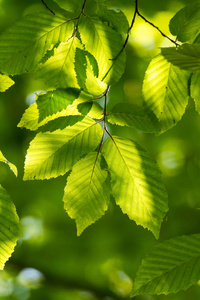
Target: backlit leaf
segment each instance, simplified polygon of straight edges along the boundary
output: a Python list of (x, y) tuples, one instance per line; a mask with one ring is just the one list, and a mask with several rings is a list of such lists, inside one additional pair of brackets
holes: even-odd
[(0, 215), (0, 270), (3, 270), (6, 261), (8, 260), (12, 253), (19, 237), (19, 219), (14, 205), (10, 197), (4, 188), (0, 185), (0, 208), (1, 206)]
[(169, 62), (182, 69), (192, 71), (200, 71), (200, 44), (191, 44), (193, 45), (187, 44), (183, 44), (183, 45), (177, 48), (173, 47), (166, 48), (162, 48), (161, 51), (163, 55)]
[(161, 128), (161, 132), (163, 132), (174, 126), (182, 117), (185, 111), (188, 101), (188, 81), (190, 74), (189, 72), (181, 70), (170, 63), (161, 55), (157, 55), (151, 62), (146, 72), (143, 84), (143, 95), (147, 106), (154, 112), (158, 119), (160, 123)]
[(5, 31), (0, 37), (0, 70), (7, 74), (13, 75), (20, 74), (35, 68), (50, 47), (60, 42), (63, 42), (70, 38), (73, 33), (74, 27), (73, 21), (69, 21), (64, 18), (58, 17), (48, 12), (42, 11), (44, 12), (39, 12), (25, 16), (23, 20), (19, 21)]
[(198, 113), (200, 114), (200, 75), (199, 73), (195, 73), (192, 75), (191, 84), (191, 96), (194, 100), (195, 102), (195, 106)]
[(75, 68), (74, 70), (75, 52), (77, 47), (83, 47), (77, 37), (71, 37), (66, 43), (62, 43), (56, 48), (54, 52), (54, 56), (50, 57), (45, 63), (40, 65), (34, 74), (35, 78), (42, 78), (45, 82), (48, 88), (48, 89), (52, 90), (58, 88), (67, 88), (71, 87), (75, 88), (79, 88), (76, 77)]
[(11, 78), (6, 75), (1, 75), (0, 73), (0, 92), (4, 92), (5, 91), (9, 88), (14, 84), (14, 82)]
[(140, 107), (133, 104), (125, 103), (118, 103), (117, 105), (112, 108), (110, 113), (108, 114), (107, 119), (110, 123), (115, 124), (122, 126), (127, 126), (134, 127), (139, 130), (146, 132), (158, 132), (159, 130), (159, 125), (158, 121), (156, 117), (150, 109), (144, 107)]
[(158, 239), (161, 223), (168, 209), (167, 202), (167, 195), (163, 184), (161, 180), (161, 174), (156, 163), (148, 154), (148, 153), (135, 142), (129, 139), (115, 136), (107, 139), (102, 148), (102, 153), (106, 160), (111, 174), (112, 193), (115, 199), (117, 204), (121, 207), (122, 211), (128, 215), (130, 219), (134, 220), (139, 225), (152, 231), (156, 238)]
[(169, 28), (170, 26), (170, 31), (173, 35), (177, 36), (177, 39), (182, 42), (185, 42), (195, 38), (199, 33), (200, 31), (200, 4), (198, 3), (193, 3), (183, 8), (175, 14), (175, 15), (170, 21)]
[(4, 156), (2, 152), (0, 150), (0, 162), (6, 163), (10, 168), (15, 175), (16, 177), (18, 175), (18, 171), (16, 166), (8, 161)]
[(120, 34), (113, 30), (109, 27), (102, 23), (98, 17), (93, 17), (87, 18), (86, 16), (82, 16), (80, 20), (79, 27), (81, 38), (86, 50), (92, 54), (95, 58), (98, 64), (99, 70), (99, 79), (104, 82), (108, 84), (113, 84), (119, 80), (122, 75), (124, 71), (125, 65), (125, 54), (124, 50), (119, 56), (120, 51), (122, 50), (123, 44), (122, 38)]
[(47, 179), (61, 175), (63, 175), (70, 170), (75, 163), (80, 159), (80, 157), (88, 152), (95, 150), (99, 143), (102, 135), (102, 130), (100, 125), (95, 123), (92, 119), (85, 117), (83, 120), (62, 130), (58, 130), (51, 132), (38, 133), (32, 141), (28, 150), (25, 162), (25, 169), (24, 180)]
[(72, 104), (73, 101), (78, 98), (79, 94), (80, 94), (80, 90), (72, 88), (65, 89), (67, 90), (58, 89), (54, 91), (51, 91), (46, 94), (42, 95), (39, 96), (37, 100), (37, 105), (39, 112), (39, 121), (40, 121), (51, 115), (55, 114), (67, 108), (68, 105)]
[(71, 218), (75, 219), (77, 226), (77, 234), (80, 235), (84, 229), (93, 223), (97, 220), (102, 217), (107, 209), (107, 205), (110, 197), (110, 186), (108, 178), (108, 173), (104, 170), (101, 169), (101, 154), (97, 155), (97, 152), (93, 152), (86, 155), (86, 157), (77, 162), (74, 166), (70, 175), (67, 180), (67, 183), (63, 200), (65, 204), (64, 206), (67, 212)]
[(176, 293), (181, 290), (185, 290), (193, 284), (197, 283), (200, 278), (200, 233), (187, 236), (180, 236), (156, 245), (143, 261), (138, 271), (136, 279), (133, 285), (132, 297), (143, 294), (163, 294)]

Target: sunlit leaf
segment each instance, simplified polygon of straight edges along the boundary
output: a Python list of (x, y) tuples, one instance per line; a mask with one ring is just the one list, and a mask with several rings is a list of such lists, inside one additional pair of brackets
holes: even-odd
[(200, 75), (199, 73), (195, 73), (192, 75), (191, 84), (191, 97), (194, 99), (195, 103), (195, 107), (198, 113), (200, 114)]
[(101, 81), (98, 77), (99, 69), (98, 70), (98, 65), (96, 60), (91, 54), (84, 50), (79, 48), (76, 49), (75, 60), (75, 69), (78, 83), (81, 88), (87, 92), (93, 95), (99, 95), (103, 93), (106, 89), (107, 88), (107, 84)]
[(163, 55), (169, 62), (182, 69), (188, 70), (191, 71), (200, 71), (200, 44), (191, 44), (193, 45), (187, 44), (183, 44), (183, 45), (177, 48), (173, 47), (167, 48), (162, 48), (161, 51)]
[(70, 38), (73, 33), (74, 25), (73, 21), (68, 21), (64, 18), (58, 17), (48, 12), (42, 11), (44, 12), (39, 12), (29, 15), (25, 16), (23, 20), (19, 21), (5, 31), (0, 37), (0, 70), (7, 74), (13, 75), (22, 73), (30, 70), (36, 67), (39, 62), (50, 47), (54, 44), (65, 41)]
[(67, 184), (65, 190), (64, 198), (63, 199), (65, 204), (64, 206), (67, 212), (71, 218), (75, 219), (77, 226), (77, 234), (80, 235), (84, 229), (93, 223), (97, 220), (102, 217), (107, 209), (107, 205), (110, 197), (110, 186), (108, 178), (108, 173), (104, 170), (101, 169), (101, 154), (97, 155), (97, 152), (93, 152), (86, 155), (86, 157), (77, 162), (74, 166), (70, 175), (67, 180)]
[(6, 163), (10, 168), (15, 175), (16, 177), (18, 175), (18, 171), (16, 166), (8, 161), (4, 156), (2, 152), (0, 150), (0, 162)]
[(14, 82), (11, 78), (6, 75), (1, 75), (0, 73), (0, 92), (4, 92), (14, 84)]
[(39, 112), (39, 121), (40, 121), (51, 115), (55, 114), (67, 108), (68, 105), (72, 104), (73, 101), (79, 97), (80, 91), (80, 90), (72, 88), (65, 89), (67, 90), (58, 89), (54, 91), (51, 91), (46, 94), (42, 95), (39, 96), (37, 100), (37, 105)]
[(175, 16), (170, 20), (170, 24), (169, 25), (171, 33), (176, 36), (179, 41), (184, 42), (188, 41), (195, 38), (196, 35), (199, 34), (200, 30), (200, 4), (198, 3), (193, 3), (183, 8), (175, 14)]
[(122, 211), (128, 215), (130, 219), (134, 220), (139, 225), (152, 231), (156, 238), (158, 239), (161, 223), (168, 209), (167, 204), (167, 195), (163, 184), (161, 180), (161, 173), (155, 161), (151, 159), (147, 152), (135, 142), (129, 139), (115, 136), (112, 137), (107, 139), (102, 148), (102, 153), (107, 161), (108, 167), (111, 173), (111, 178), (112, 192), (117, 204), (121, 207)]
[(72, 168), (73, 165), (77, 162), (80, 157), (88, 152), (95, 150), (100, 141), (102, 130), (100, 125), (95, 123), (92, 119), (86, 117), (81, 121), (72, 126), (67, 127), (62, 130), (58, 130), (51, 132), (38, 133), (31, 143), (27, 153), (25, 164), (25, 169), (24, 180), (47, 179), (61, 175), (63, 175)]
[(83, 48), (78, 38), (72, 36), (66, 43), (62, 43), (56, 48), (54, 52), (54, 56), (50, 57), (45, 63), (40, 65), (34, 75), (37, 78), (42, 78), (45, 82), (48, 88), (48, 89), (65, 88), (73, 87), (74, 88), (79, 88), (76, 77), (75, 68), (74, 70), (75, 52), (77, 47)]
[(100, 3), (98, 5), (98, 9), (97, 14), (101, 21), (105, 23), (105, 24), (109, 26), (117, 32), (126, 34), (128, 30), (129, 26), (128, 20), (127, 19), (123, 12), (121, 10), (117, 10), (109, 9), (105, 6)]
[(146, 132), (158, 132), (159, 130), (159, 124), (157, 119), (153, 112), (149, 109), (144, 107), (140, 107), (133, 104), (125, 103), (118, 103), (117, 105), (113, 107), (107, 117), (107, 119), (110, 123), (115, 124), (122, 126), (127, 126), (134, 127), (139, 130)]
[[(39, 121), (39, 111), (36, 103), (34, 103), (27, 108), (22, 117), (18, 125), (18, 127), (29, 129), (29, 130), (34, 131), (41, 127), (42, 126), (55, 119), (58, 118), (65, 116), (74, 115), (80, 115), (80, 112), (79, 112), (77, 107), (79, 104), (89, 100), (92, 99), (92, 96), (88, 94), (81, 92), (78, 98), (70, 105), (65, 109), (61, 111), (47, 117), (41, 121)], [(36, 102), (37, 102), (38, 97), (36, 94)], [(89, 113), (88, 116), (90, 116)]]
[(108, 84), (113, 84), (119, 80), (122, 75), (124, 71), (125, 65), (125, 54), (124, 50), (119, 56), (120, 51), (121, 51), (123, 46), (123, 42), (120, 34), (113, 30), (109, 27), (102, 23), (98, 17), (93, 17), (87, 18), (86, 16), (82, 16), (80, 20), (79, 27), (81, 38), (86, 50), (92, 54), (95, 58), (98, 64), (99, 70), (99, 79), (104, 82)]
[(77, 13), (77, 16), (79, 12), (80, 13), (82, 5), (83, 5), (83, 0), (72, 0), (74, 1), (68, 0), (52, 0), (55, 2), (62, 8), (66, 10), (67, 11), (74, 12), (72, 13)]
[(143, 261), (138, 271), (136, 279), (133, 285), (132, 297), (143, 294), (164, 294), (175, 293), (181, 290), (185, 290), (193, 284), (198, 283), (200, 276), (200, 234), (195, 234), (193, 235), (177, 237), (156, 245)]
[(19, 237), (19, 219), (14, 205), (10, 197), (4, 188), (0, 185), (0, 208), (1, 206), (0, 215), (0, 270), (3, 270), (6, 261), (8, 260), (12, 253)]
[(146, 72), (143, 84), (143, 93), (146, 104), (156, 115), (160, 123), (161, 129), (161, 133), (167, 130), (173, 126), (181, 119), (187, 105), (188, 101), (188, 81), (190, 73), (186, 71), (183, 71), (169, 63), (162, 55), (157, 55), (151, 62)]

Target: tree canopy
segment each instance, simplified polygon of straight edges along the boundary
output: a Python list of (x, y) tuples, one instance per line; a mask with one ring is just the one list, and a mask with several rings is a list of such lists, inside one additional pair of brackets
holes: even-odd
[[(200, 53), (199, 49), (200, 3), (181, 3), (151, 1), (152, 5), (139, 0), (126, 2), (114, 0), (53, 0), (45, 1), (33, 0), (28, 4), (22, 4), (16, 9), (16, 3), (2, 2), (0, 12), (2, 16), (2, 31), (0, 35), (0, 92), (2, 96), (0, 163), (0, 270), (0, 296), (4, 299), (108, 299), (116, 299), (134, 297), (138, 299), (183, 299), (199, 297), (200, 260), (199, 205), (199, 147), (198, 138), (200, 105), (199, 86)], [(74, 228), (74, 223), (72, 219), (76, 221), (77, 237)]]

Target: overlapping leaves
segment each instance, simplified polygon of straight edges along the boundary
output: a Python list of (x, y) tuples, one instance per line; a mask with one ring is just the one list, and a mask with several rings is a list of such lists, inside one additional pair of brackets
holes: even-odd
[[(5, 189), (0, 185), (0, 208), (1, 206), (0, 215), (0, 270), (3, 270), (5, 264), (7, 260), (8, 260), (12, 253), (19, 237), (19, 219), (14, 205), (9, 195)], [(6, 163), (10, 168), (17, 177), (17, 170), (16, 166), (8, 161), (4, 156), (0, 150), (0, 162)]]
[(154, 112), (158, 119), (161, 127), (161, 133), (167, 130), (176, 124), (180, 120), (182, 116), (185, 111), (186, 106), (188, 102), (188, 80), (191, 72), (184, 71), (174, 66), (165, 59), (162, 55), (157, 55), (151, 62), (146, 72), (143, 84), (143, 90), (144, 100), (147, 106)]

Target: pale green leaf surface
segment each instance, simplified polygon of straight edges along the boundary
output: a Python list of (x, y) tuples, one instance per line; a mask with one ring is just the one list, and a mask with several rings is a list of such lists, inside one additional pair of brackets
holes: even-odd
[(110, 123), (115, 124), (122, 126), (126, 126), (133, 127), (144, 132), (149, 132), (154, 133), (159, 131), (159, 124), (157, 119), (153, 112), (149, 109), (145, 107), (140, 107), (133, 104), (125, 103), (118, 103), (117, 105), (113, 107), (107, 117), (107, 119)]
[(177, 39), (182, 42), (185, 42), (195, 38), (195, 36), (197, 36), (200, 31), (200, 3), (193, 3), (183, 8), (175, 14), (175, 16), (170, 20), (170, 24), (169, 25), (170, 31), (173, 35), (177, 36)]
[(200, 115), (200, 73), (195, 73), (192, 75), (191, 84), (191, 96), (194, 100), (195, 102), (195, 106), (196, 110)]
[(0, 213), (0, 270), (3, 270), (6, 261), (8, 260), (12, 253), (19, 237), (19, 219), (14, 205), (9, 195), (5, 189), (0, 185), (0, 208), (1, 206)]
[[(74, 115), (80, 115), (80, 113), (77, 108), (79, 104), (89, 100), (92, 99), (92, 96), (83, 92), (81, 92), (78, 98), (70, 105), (65, 109), (61, 111), (47, 117), (43, 120), (39, 122), (39, 111), (37, 105), (37, 103), (34, 103), (27, 108), (22, 117), (18, 125), (18, 127), (29, 129), (29, 130), (34, 131), (43, 126), (49, 122), (57, 118), (65, 116)], [(38, 95), (36, 95), (36, 100), (35, 98), (36, 102), (38, 98)]]
[(87, 227), (103, 216), (108, 207), (108, 203), (110, 196), (110, 186), (108, 178), (108, 172), (101, 169), (101, 154), (97, 155), (97, 152), (93, 152), (88, 154), (82, 159), (75, 164), (70, 175), (67, 180), (67, 183), (63, 200), (65, 204), (63, 204), (68, 214), (71, 218), (75, 219), (77, 227), (77, 235), (80, 235), (86, 227)]
[(42, 95), (39, 95), (38, 99), (37, 100), (37, 105), (39, 112), (39, 121), (41, 121), (47, 117), (61, 111), (69, 106), (73, 101), (79, 97), (80, 91), (81, 90), (71, 88), (65, 89), (67, 90), (58, 89), (54, 91), (51, 91), (46, 94)]
[(200, 71), (200, 44), (191, 44), (193, 45), (188, 44), (184, 44), (177, 48), (174, 47), (164, 48), (161, 49), (162, 54), (169, 62), (182, 69), (190, 71)]
[(129, 26), (128, 20), (127, 19), (123, 12), (121, 10), (117, 10), (109, 9), (105, 6), (99, 3), (98, 5), (98, 9), (97, 14), (101, 21), (105, 23), (105, 24), (109, 26), (116, 31), (122, 34), (127, 34)]
[(197, 283), (200, 278), (200, 234), (192, 234), (194, 235), (182, 236), (177, 237), (156, 245), (143, 261), (138, 271), (136, 279), (133, 285), (132, 297), (143, 294), (163, 294), (176, 293), (181, 290), (185, 290), (193, 284)]
[(67, 127), (68, 126), (72, 126), (81, 121), (84, 119), (84, 116), (80, 115), (70, 115), (68, 116), (61, 116), (49, 121), (48, 123), (44, 124), (44, 125), (39, 127), (39, 131), (42, 132), (51, 131), (49, 132), (55, 131), (59, 129), (61, 130)]
[(8, 161), (4, 156), (2, 152), (0, 150), (0, 162), (6, 163), (10, 168), (17, 178), (18, 172), (17, 167), (13, 164)]
[(82, 46), (78, 38), (72, 36), (66, 43), (62, 43), (56, 48), (54, 52), (54, 56), (50, 57), (45, 63), (39, 66), (34, 74), (35, 77), (43, 79), (47, 86), (50, 91), (57, 88), (67, 88), (71, 87), (75, 88), (79, 88), (74, 67), (75, 57), (75, 52), (77, 47), (81, 48)]
[(97, 119), (102, 119), (103, 117), (103, 109), (98, 102), (94, 101), (86, 101), (88, 102), (81, 103), (78, 105), (77, 106), (78, 111), (83, 115), (86, 115), (92, 118)]
[(53, 0), (55, 2), (63, 9), (65, 9), (65, 10), (73, 13), (77, 13), (77, 15), (80, 13), (83, 2), (83, 0), (80, 1), (80, 0)]
[(35, 68), (47, 51), (51, 48), (52, 44), (57, 44), (55, 43), (66, 41), (67, 38), (70, 38), (73, 33), (74, 27), (73, 21), (70, 22), (63, 18), (55, 16), (48, 12), (42, 11), (44, 12), (35, 13), (27, 16), (22, 20), (16, 23), (11, 27), (6, 30), (0, 37), (0, 70), (7, 74), (13, 75), (20, 74)]
[(139, 225), (152, 231), (156, 238), (158, 238), (161, 224), (164, 217), (168, 209), (167, 200), (167, 195), (163, 184), (161, 180), (161, 173), (156, 163), (148, 154), (148, 153), (135, 142), (129, 139), (115, 136), (107, 139), (102, 148), (102, 153), (108, 165), (109, 170), (111, 173), (111, 177), (112, 193), (117, 204), (121, 207), (122, 211), (128, 215), (130, 219), (134, 220)]
[(98, 65), (96, 60), (91, 54), (84, 50), (79, 48), (76, 48), (75, 61), (75, 69), (78, 83), (81, 88), (88, 93), (89, 93), (95, 96), (102, 94), (106, 89), (107, 88), (107, 84), (101, 81), (98, 77), (99, 70), (98, 69)]
[(51, 121), (57, 118), (64, 116), (72, 115), (76, 115), (80, 114), (77, 109), (77, 105), (72, 105), (66, 109), (62, 110), (62, 111), (47, 117), (45, 119), (40, 122), (39, 119), (39, 111), (36, 103), (34, 103), (27, 108), (22, 117), (18, 125), (17, 126), (21, 128), (25, 128), (30, 130), (33, 131), (37, 130), (37, 129)]
[(82, 155), (95, 150), (99, 143), (102, 135), (102, 130), (100, 125), (95, 123), (92, 119), (85, 117), (82, 121), (78, 122), (72, 126), (67, 127), (62, 130), (57, 130), (52, 132), (38, 133), (35, 138), (31, 142), (26, 156), (24, 180), (44, 179), (48, 179), (62, 175), (69, 171)]
[(143, 84), (143, 95), (147, 106), (154, 112), (158, 119), (160, 123), (161, 129), (161, 133), (169, 129), (177, 123), (182, 117), (185, 111), (188, 101), (188, 82), (190, 74), (189, 72), (181, 70), (168, 62), (162, 55), (157, 55), (151, 62), (146, 72)]
[(125, 65), (125, 54), (124, 50), (119, 56), (120, 51), (122, 50), (123, 44), (122, 38), (120, 34), (113, 30), (109, 27), (102, 23), (98, 17), (93, 17), (89, 18), (83, 15), (80, 20), (79, 27), (82, 42), (85, 46), (85, 50), (91, 53), (95, 58), (98, 64), (99, 70), (99, 79), (104, 82), (108, 84), (113, 84), (119, 80), (122, 75), (124, 71)]
[(14, 82), (10, 77), (6, 75), (1, 75), (0, 73), (0, 92), (4, 92), (14, 84)]

